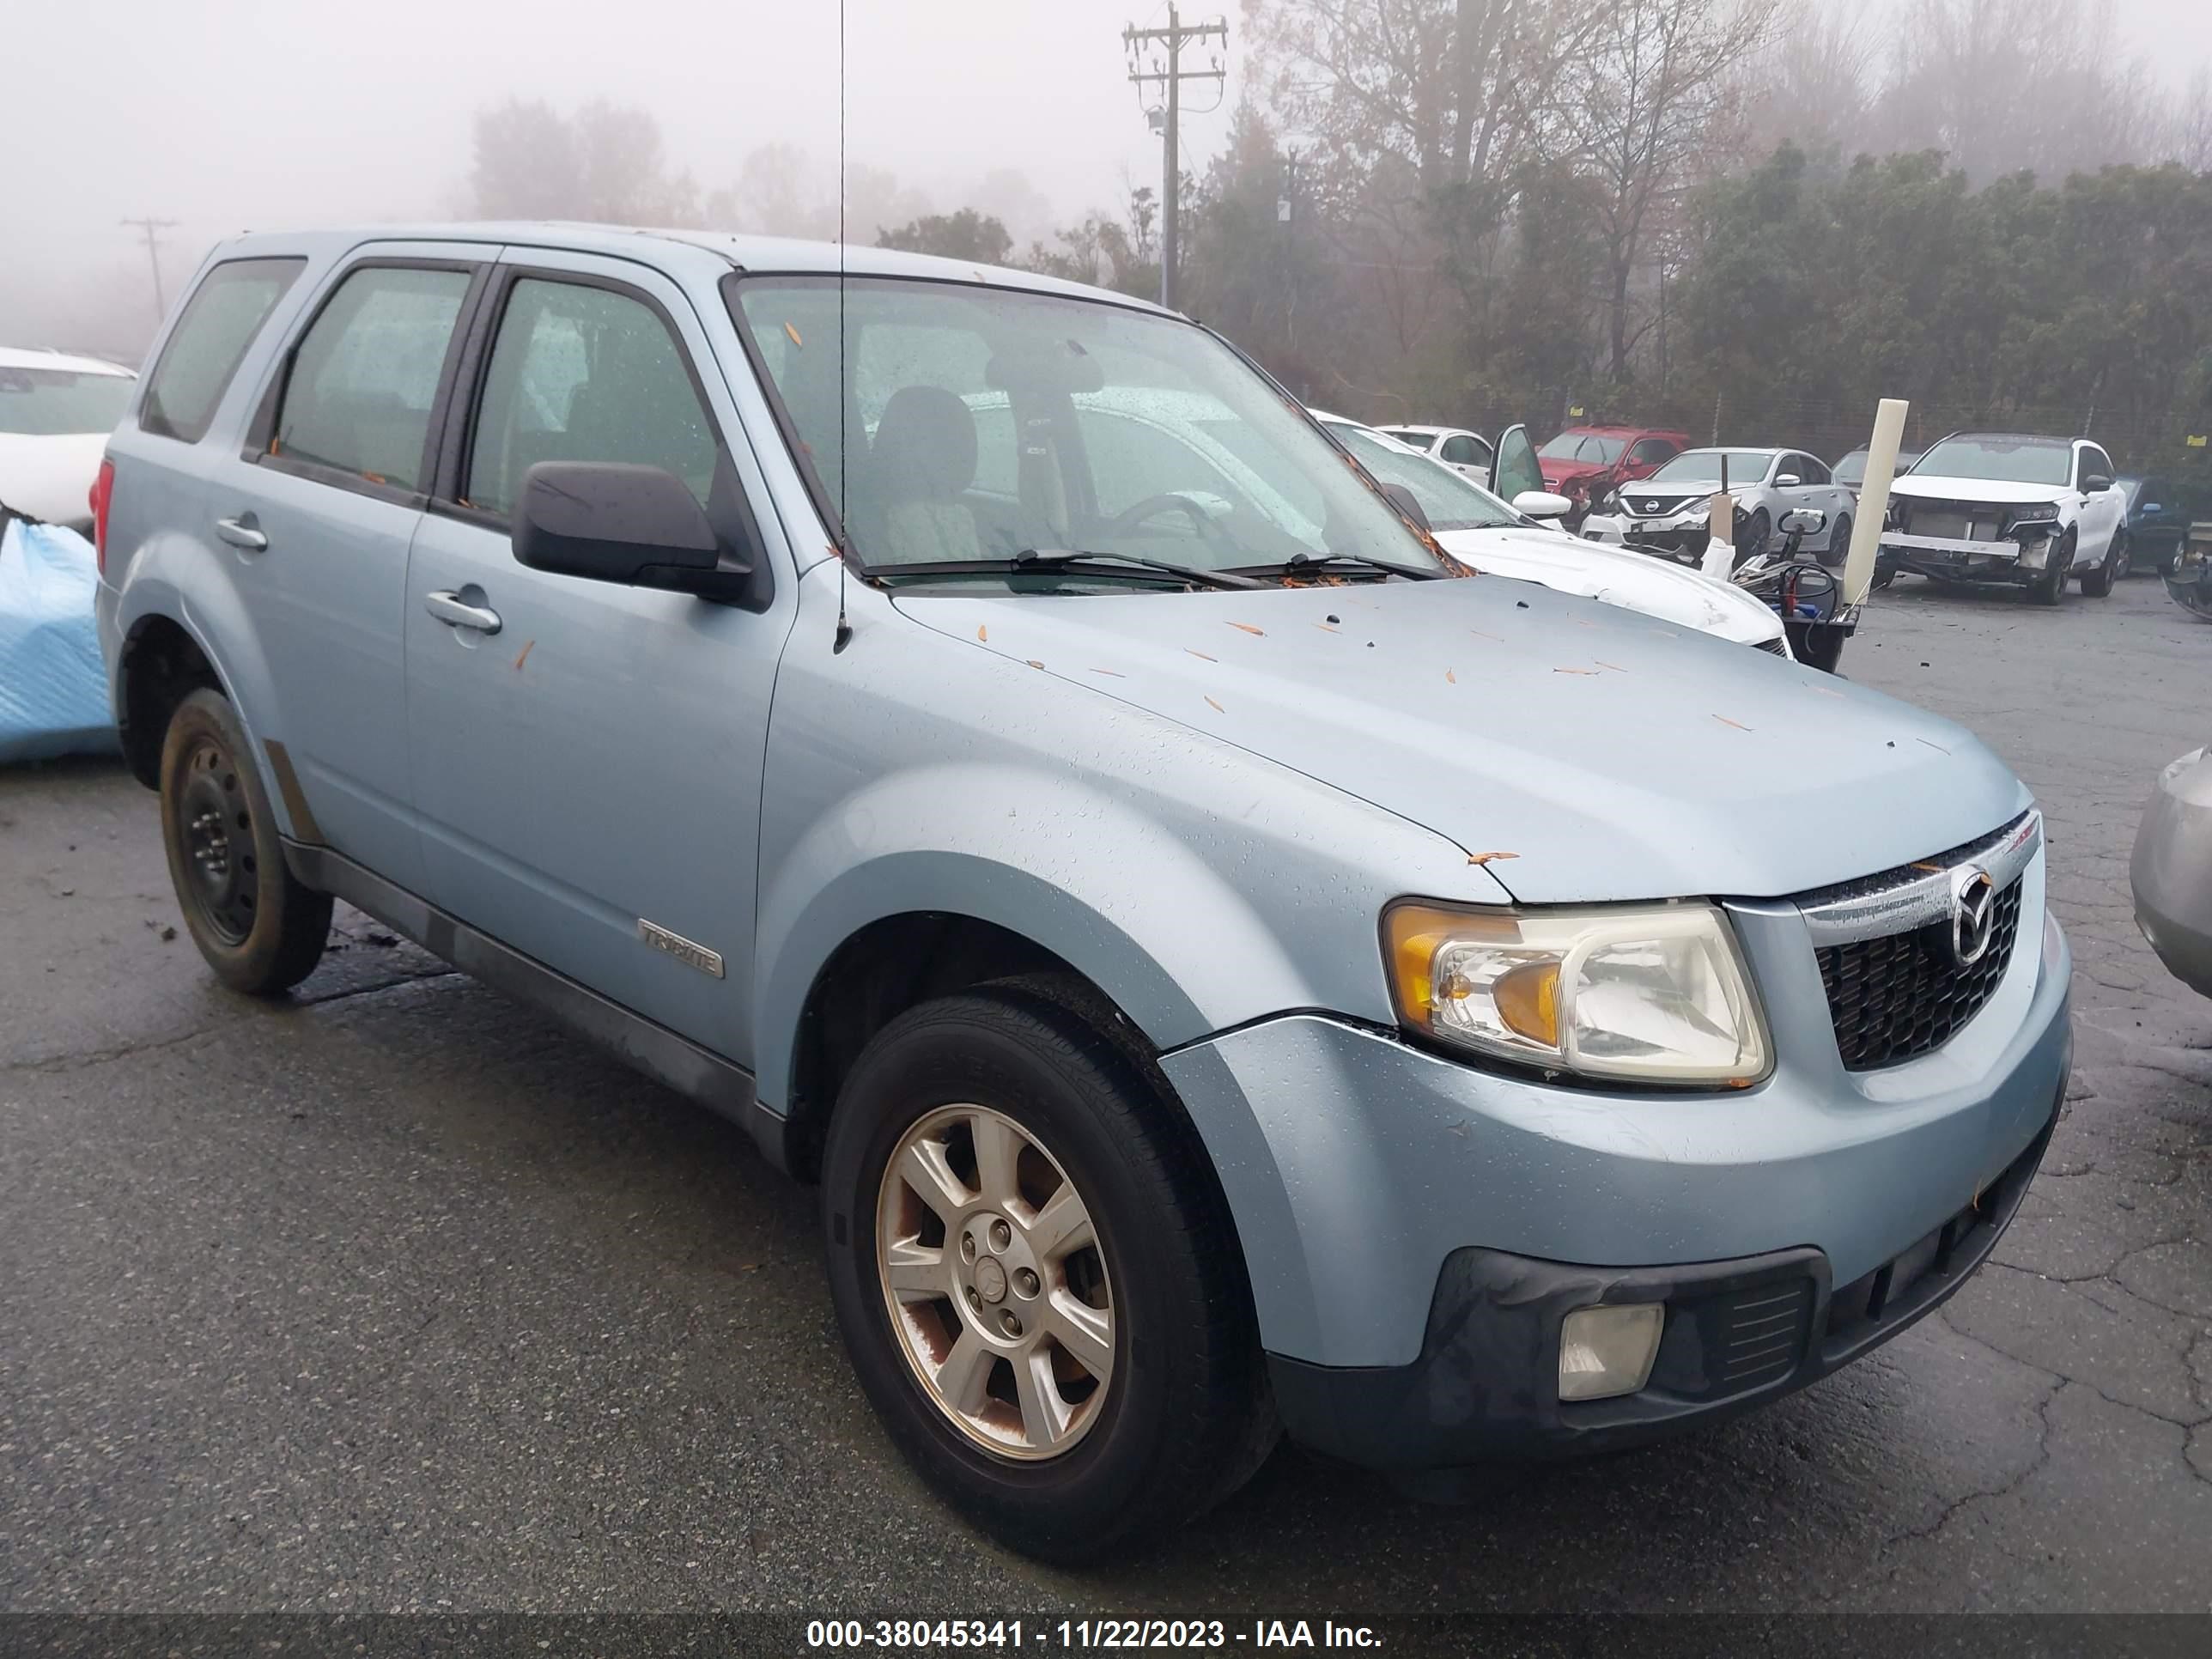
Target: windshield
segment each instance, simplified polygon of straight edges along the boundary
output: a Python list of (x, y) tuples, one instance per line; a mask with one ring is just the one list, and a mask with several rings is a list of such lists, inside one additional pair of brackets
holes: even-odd
[(1539, 450), (1540, 456), (1546, 459), (1609, 465), (1618, 459), (1626, 447), (1626, 440), (1569, 430), (1555, 435)]
[[(1009, 560), (1030, 550), (1110, 555), (1216, 571), (1333, 557), (1364, 557), (1432, 571), (1444, 568), (1387, 501), (1331, 449), (1304, 416), (1215, 337), (1182, 320), (1107, 303), (936, 282), (850, 277), (803, 276), (764, 276), (732, 281), (733, 304), (856, 557), (872, 573), (895, 574), (897, 567)], [(1012, 586), (1063, 589), (1111, 584), (1096, 571), (999, 575)]]
[(1722, 465), (1725, 458), (1727, 479), (1732, 485), (1763, 482), (1775, 458), (1765, 451), (1710, 450), (1689, 451), (1668, 461), (1644, 481), (1653, 484), (1695, 483), (1717, 485), (1722, 479)]
[[(1863, 483), (1869, 456), (1866, 451), (1854, 451), (1842, 457), (1833, 466), (1832, 476), (1837, 484), (1851, 485)], [(1900, 454), (1898, 464), (1900, 471), (1905, 465), (1904, 457)]]
[(135, 382), (133, 377), (118, 374), (84, 373), (69, 369), (0, 366), (0, 433), (21, 435), (106, 434), (116, 426), (126, 409)]
[(1432, 530), (1441, 532), (1509, 526), (1523, 521), (1512, 508), (1456, 471), (1422, 454), (1409, 453), (1382, 441), (1374, 432), (1347, 424), (1328, 422), (1330, 430), (1346, 444), (1366, 470), (1382, 483), (1405, 485), (1420, 504)]
[(2026, 483), (2045, 486), (2064, 486), (2071, 477), (2071, 445), (2051, 441), (1990, 438), (1950, 438), (1933, 446), (1912, 468), (1916, 476)]

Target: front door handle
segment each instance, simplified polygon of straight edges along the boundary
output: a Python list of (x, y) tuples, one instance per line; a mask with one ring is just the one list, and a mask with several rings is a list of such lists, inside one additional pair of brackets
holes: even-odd
[(487, 607), (471, 605), (463, 600), (459, 593), (452, 591), (436, 591), (425, 595), (425, 608), (434, 617), (453, 627), (470, 629), (488, 635), (498, 633), (502, 625), (500, 615)]
[(226, 543), (243, 551), (259, 552), (266, 550), (268, 544), (266, 535), (258, 530), (257, 519), (251, 512), (236, 517), (217, 520), (215, 527), (218, 537)]

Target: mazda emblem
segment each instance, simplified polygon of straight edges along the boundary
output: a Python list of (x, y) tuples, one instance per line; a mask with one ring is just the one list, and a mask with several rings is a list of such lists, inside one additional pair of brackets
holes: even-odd
[(1951, 943), (1953, 956), (1960, 967), (1972, 966), (1987, 954), (1993, 933), (1995, 889), (1990, 875), (1978, 866), (1966, 866), (1953, 872)]

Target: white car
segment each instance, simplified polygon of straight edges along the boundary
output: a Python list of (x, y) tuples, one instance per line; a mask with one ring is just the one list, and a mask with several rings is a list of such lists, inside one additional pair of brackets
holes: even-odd
[(1906, 570), (1940, 582), (2003, 583), (2026, 586), (2039, 602), (2056, 605), (2063, 597), (2068, 575), (2078, 574), (2084, 594), (2105, 597), (2125, 567), (2125, 498), (2107, 453), (2093, 441), (2013, 434), (1967, 433), (1945, 437), (1923, 454), (1910, 472), (1894, 480), (1875, 577), (1878, 585)]
[(1382, 484), (1404, 486), (1419, 504), (1432, 532), (1447, 550), (1487, 574), (1534, 582), (1559, 591), (1595, 599), (1784, 657), (1791, 656), (1782, 623), (1776, 612), (1735, 585), (1686, 568), (1584, 540), (1522, 514), (1483, 488), (1378, 430), (1316, 409), (1310, 412)]
[(1738, 562), (1775, 548), (1784, 514), (1810, 508), (1826, 515), (1823, 531), (1806, 542), (1804, 552), (1823, 562), (1839, 565), (1849, 544), (1856, 502), (1853, 490), (1834, 483), (1826, 465), (1806, 452), (1774, 448), (1709, 448), (1689, 449), (1668, 460), (1647, 477), (1621, 484), (1585, 519), (1580, 529), (1583, 537), (1612, 544), (1631, 544), (1684, 562), (1701, 562), (1707, 549), (1711, 498), (1725, 486), (1734, 502), (1733, 535)]
[(1492, 485), (1495, 447), (1480, 434), (1461, 428), (1425, 425), (1396, 425), (1371, 428), (1438, 461), (1487, 488)]
[(21, 517), (85, 530), (92, 520), (88, 497), (110, 435), (130, 401), (136, 376), (109, 362), (50, 351), (0, 347), (0, 507)]

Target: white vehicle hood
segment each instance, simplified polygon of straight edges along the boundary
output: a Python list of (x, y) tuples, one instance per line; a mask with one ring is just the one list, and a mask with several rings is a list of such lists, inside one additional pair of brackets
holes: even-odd
[(2063, 486), (1915, 474), (1894, 479), (1892, 489), (1893, 497), (1988, 504), (2045, 504), (2056, 502), (2074, 493)]
[(1552, 531), (1487, 528), (1437, 532), (1437, 538), (1447, 550), (1482, 572), (1541, 584), (1554, 590), (1598, 600), (1741, 643), (1756, 645), (1784, 635), (1779, 616), (1741, 589), (1684, 567)]
[(88, 499), (108, 440), (107, 433), (30, 435), (0, 433), (0, 502), (22, 515), (41, 521), (75, 526), (88, 523), (92, 514)]

